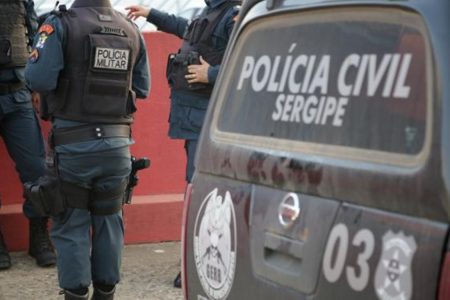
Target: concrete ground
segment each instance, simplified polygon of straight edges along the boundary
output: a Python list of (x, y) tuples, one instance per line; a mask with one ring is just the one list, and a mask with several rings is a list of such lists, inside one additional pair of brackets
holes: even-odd
[[(157, 300), (161, 299), (170, 300), (183, 300), (183, 294), (181, 289), (172, 288), (172, 281), (180, 269), (180, 242), (167, 243), (134, 245), (126, 246), (123, 254), (122, 275), (122, 281), (117, 287), (116, 300), (131, 300), (142, 299)], [(4, 271), (0, 271), (0, 300), (63, 299), (63, 296), (58, 296), (59, 291), (56, 268), (38, 268), (33, 259), (24, 252), (11, 253), (13, 264), (11, 269)]]

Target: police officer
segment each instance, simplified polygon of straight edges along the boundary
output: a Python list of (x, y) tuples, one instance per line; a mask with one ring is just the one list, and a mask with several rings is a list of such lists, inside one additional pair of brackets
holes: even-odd
[[(167, 67), (167, 75), (171, 91), (171, 102), (169, 136), (174, 139), (185, 139), (184, 147), (187, 155), (186, 180), (190, 184), (194, 171), (194, 160), (197, 143), (204, 119), (210, 96), (218, 74), (220, 66), (239, 8), (240, 1), (220, 0), (206, 0), (206, 7), (198, 17), (191, 21), (184, 18), (171, 15), (153, 8), (148, 8), (140, 6), (133, 6), (127, 7), (129, 17), (135, 19), (140, 16), (146, 17), (148, 22), (153, 23), (159, 30), (173, 34), (183, 39), (183, 43), (178, 53), (169, 56), (169, 63)], [(180, 273), (174, 281), (174, 286), (181, 287)]]
[[(31, 94), (25, 84), (24, 74), (25, 66), (33, 36), (37, 28), (37, 19), (34, 9), (34, 1), (12, 0), (0, 0), (0, 133), (6, 145), (9, 154), (14, 161), (21, 181), (25, 182), (35, 180), (45, 173), (45, 153), (43, 140), (40, 127), (33, 108)], [(55, 264), (56, 258), (48, 236), (47, 226), (48, 218), (38, 214), (29, 200), (25, 199), (23, 207), (24, 214), (29, 220), (29, 254), (34, 257), (39, 266), (50, 266)], [(11, 260), (1, 233), (0, 231), (0, 269), (8, 269), (11, 265)]]
[(124, 16), (113, 9), (109, 0), (76, 0), (69, 10), (62, 6), (48, 18), (39, 29), (40, 35), (35, 39), (33, 51), (29, 58), (26, 70), (26, 79), (33, 89), (46, 93), (44, 114), (51, 119), (56, 170), (60, 181), (60, 189), (66, 208), (54, 218), (51, 237), (57, 251), (57, 260), (59, 283), (65, 294), (65, 299), (88, 299), (88, 286), (93, 283), (94, 290), (93, 299), (114, 299), (115, 285), (119, 282), (123, 237), (122, 202), (131, 168), (129, 146), (132, 142), (130, 128), (136, 108), (135, 98), (147, 98), (149, 90), (149, 68), (144, 41), (136, 26)]

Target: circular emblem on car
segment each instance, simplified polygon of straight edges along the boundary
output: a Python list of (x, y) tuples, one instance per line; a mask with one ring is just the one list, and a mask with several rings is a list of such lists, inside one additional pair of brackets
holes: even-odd
[(224, 196), (218, 194), (218, 189), (216, 188), (207, 195), (203, 201), (197, 215), (194, 230), (194, 254), (198, 276), (205, 292), (211, 299), (217, 300), (226, 298), (231, 289), (234, 278), (236, 263), (236, 220), (234, 208), (230, 193), (226, 191)]
[(283, 227), (288, 228), (293, 225), (293, 224), (298, 218), (301, 211), (299, 198), (297, 194), (293, 193), (288, 193), (282, 200), (279, 206), (278, 213), (279, 222)]

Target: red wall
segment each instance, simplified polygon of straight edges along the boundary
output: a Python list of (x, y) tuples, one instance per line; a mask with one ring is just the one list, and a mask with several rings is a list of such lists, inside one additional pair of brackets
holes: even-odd
[[(183, 145), (183, 141), (169, 139), (167, 135), (169, 110), (169, 92), (165, 76), (165, 66), (168, 53), (176, 51), (180, 44), (180, 40), (173, 36), (160, 32), (144, 33), (150, 61), (151, 81), (151, 94), (145, 101), (138, 101), (138, 111), (135, 115), (136, 119), (133, 129), (133, 136), (136, 142), (132, 147), (132, 154), (138, 157), (145, 156), (151, 158), (151, 168), (140, 172), (140, 181), (138, 186), (135, 190), (135, 195), (154, 195), (183, 193), (185, 184), (184, 180), (185, 168), (185, 157)], [(2, 142), (0, 142), (0, 193), (3, 205), (22, 203), (22, 188), (12, 162), (8, 155)], [(45, 136), (48, 131), (49, 123), (41, 122)]]

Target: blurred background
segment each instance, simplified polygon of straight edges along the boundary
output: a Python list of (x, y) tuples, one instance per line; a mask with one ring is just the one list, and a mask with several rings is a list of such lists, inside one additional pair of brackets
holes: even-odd
[[(150, 6), (153, 8), (159, 9), (169, 13), (189, 19), (198, 14), (205, 5), (204, 0), (111, 0), (113, 7), (119, 11), (125, 13), (125, 7), (132, 5)], [(54, 9), (57, 1), (53, 0), (34, 0), (36, 11), (39, 16)], [(142, 31), (154, 31), (157, 29), (151, 23), (145, 22), (145, 18), (139, 18), (136, 23)], [(65, 4), (68, 8), (75, 0), (63, 0), (58, 2), (61, 4)]]

